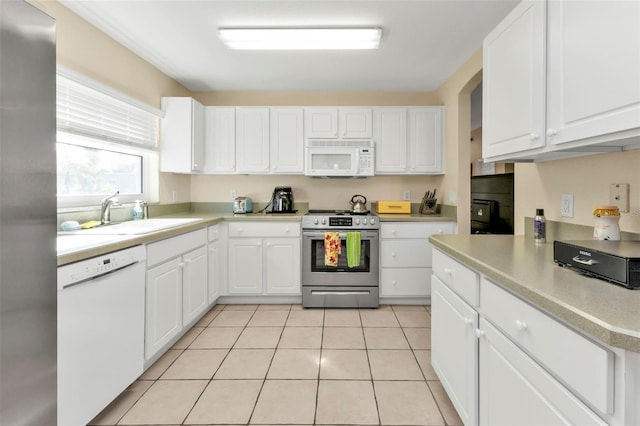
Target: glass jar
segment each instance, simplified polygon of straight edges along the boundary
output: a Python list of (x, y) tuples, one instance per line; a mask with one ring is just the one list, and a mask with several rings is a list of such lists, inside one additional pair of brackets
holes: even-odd
[(595, 221), (593, 239), (596, 240), (620, 240), (620, 230), (619, 226), (620, 214), (619, 210), (617, 206), (601, 205), (595, 208), (593, 214)]

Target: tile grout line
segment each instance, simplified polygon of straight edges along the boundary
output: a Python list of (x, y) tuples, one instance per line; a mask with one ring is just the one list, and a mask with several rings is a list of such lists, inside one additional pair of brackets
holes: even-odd
[[(192, 412), (195, 407), (202, 397), (202, 396), (206, 390), (213, 381), (215, 376), (230, 353), (234, 346), (237, 342), (247, 326), (245, 325), (234, 342), (228, 350), (226, 354), (221, 361), (217, 369), (215, 370), (205, 386), (194, 402), (191, 408), (185, 416), (180, 425), (184, 425), (186, 420)], [(209, 323), (213, 322), (220, 314), (218, 313)], [(194, 343), (192, 342), (188, 346), (183, 353)], [(255, 313), (255, 310), (254, 314), (253, 313), (247, 322), (248, 323)], [(225, 310), (223, 308), (221, 311)], [(167, 368), (165, 372), (169, 369)], [(257, 312), (257, 307), (256, 310)], [(208, 329), (208, 324), (207, 327)]]
[(291, 305), (281, 331), (273, 353), (265, 374), (264, 378), (262, 379), (262, 383), (258, 392), (255, 402), (248, 419), (246, 425), (250, 425), (257, 406), (259, 400), (267, 380), (268, 374), (273, 362), (279, 344), (287, 322), (291, 314)]

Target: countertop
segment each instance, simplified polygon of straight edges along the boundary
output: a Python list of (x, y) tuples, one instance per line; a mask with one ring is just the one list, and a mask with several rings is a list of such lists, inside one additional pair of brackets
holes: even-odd
[(573, 270), (558, 266), (553, 261), (553, 243), (537, 244), (531, 239), (520, 236), (479, 235), (437, 235), (430, 237), (430, 242), (437, 248), (501, 285), (519, 296), (579, 330), (611, 346), (635, 352), (640, 352), (640, 290), (631, 290), (599, 279), (586, 277)]
[[(57, 265), (61, 266), (82, 260), (141, 244), (146, 244), (199, 229), (225, 221), (293, 221), (300, 222), (307, 210), (305, 209), (292, 214), (272, 214), (262, 213), (240, 214), (213, 212), (184, 212), (156, 217), (177, 218), (200, 218), (201, 220), (159, 231), (140, 235), (125, 235), (115, 236), (107, 241), (102, 242), (74, 251), (61, 254), (57, 256)], [(411, 221), (415, 222), (428, 221), (456, 221), (455, 217), (436, 215), (427, 216), (416, 214), (387, 214), (378, 216), (381, 222)]]

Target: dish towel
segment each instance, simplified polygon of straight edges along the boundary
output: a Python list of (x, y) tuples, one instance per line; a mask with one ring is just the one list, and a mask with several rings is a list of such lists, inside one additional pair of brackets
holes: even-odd
[(329, 266), (338, 267), (338, 258), (340, 254), (341, 248), (341, 243), (340, 238), (338, 232), (325, 232), (324, 243), (325, 266)]
[(361, 236), (360, 232), (347, 232), (347, 243), (346, 241), (347, 259), (348, 267), (352, 268), (360, 266), (360, 259), (361, 251), (360, 253), (361, 243)]

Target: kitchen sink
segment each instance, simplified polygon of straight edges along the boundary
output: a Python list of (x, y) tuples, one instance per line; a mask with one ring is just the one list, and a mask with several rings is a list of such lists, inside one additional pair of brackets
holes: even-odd
[(98, 226), (98, 227), (69, 232), (62, 232), (59, 234), (68, 235), (139, 235), (153, 232), (202, 220), (201, 218), (154, 218), (150, 219), (138, 220)]
[(83, 250), (109, 243), (125, 239), (127, 237), (116, 235), (89, 235), (81, 234), (78, 232), (67, 232), (61, 233), (57, 236), (57, 253), (58, 255), (76, 251)]

